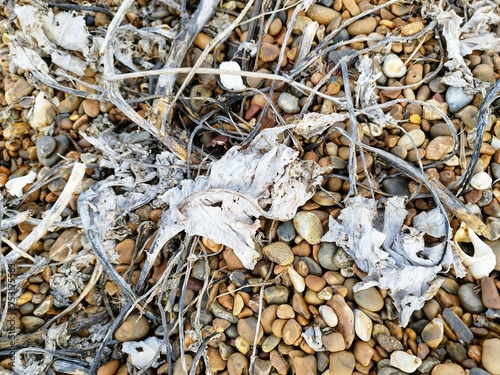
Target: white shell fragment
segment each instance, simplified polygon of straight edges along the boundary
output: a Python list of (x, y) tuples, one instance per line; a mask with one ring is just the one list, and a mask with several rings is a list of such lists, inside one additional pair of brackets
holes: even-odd
[(491, 247), (484, 243), (469, 227), (468, 231), (468, 235), (474, 247), (474, 256), (469, 256), (463, 252), (457, 244), (457, 249), (463, 264), (467, 269), (469, 273), (474, 279), (478, 280), (484, 277), (488, 277), (489, 275), (494, 269), (496, 265), (496, 257)]
[[(241, 76), (235, 75), (225, 74), (221, 74), (220, 79), (222, 84), (226, 89), (230, 90), (239, 91), (244, 90), (247, 88), (244, 84)], [(233, 61), (226, 62), (222, 62), (219, 66), (221, 70), (240, 72), (241, 68), (237, 62)]]
[(21, 197), (23, 194), (22, 189), (28, 184), (32, 183), (36, 178), (36, 173), (32, 171), (30, 171), (26, 176), (10, 179), (5, 185), (10, 194), (17, 197)]
[[(137, 342), (132, 341), (123, 343), (122, 348), (123, 352), (129, 354), (129, 358), (131, 363), (136, 367), (140, 369), (147, 367), (149, 363), (153, 360), (156, 354), (159, 350), (163, 341), (155, 337), (150, 337), (143, 341)], [(151, 365), (156, 368), (160, 363), (158, 359)], [(161, 353), (165, 354), (167, 349), (163, 346)]]
[(479, 190), (484, 190), (489, 188), (492, 184), (492, 178), (485, 172), (479, 172), (473, 176), (470, 182), (471, 186), (476, 189)]

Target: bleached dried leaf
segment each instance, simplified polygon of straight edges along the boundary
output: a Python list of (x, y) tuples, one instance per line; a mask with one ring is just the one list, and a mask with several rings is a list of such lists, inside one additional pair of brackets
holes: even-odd
[(5, 186), (10, 194), (17, 197), (22, 197), (23, 193), (22, 189), (28, 184), (32, 183), (36, 178), (36, 173), (32, 171), (30, 171), (26, 176), (9, 179), (5, 185)]
[(43, 18), (43, 29), (47, 37), (53, 42), (64, 49), (82, 52), (85, 56), (89, 51), (89, 38), (90, 36), (87, 30), (85, 20), (83, 16), (79, 16), (69, 12), (60, 12), (55, 16), (51, 8)]
[(306, 331), (302, 333), (302, 336), (305, 340), (310, 348), (314, 350), (316, 352), (326, 351), (326, 349), (323, 345), (322, 340), (322, 333), (318, 326), (310, 326)]
[[(129, 360), (136, 368), (141, 369), (148, 367), (149, 363), (153, 360), (158, 352), (161, 352), (162, 354), (166, 354), (166, 349), (164, 344), (162, 348), (162, 340), (155, 337), (149, 337), (143, 341), (138, 342), (132, 341), (123, 343), (122, 348), (123, 352), (129, 354)], [(160, 363), (158, 358), (151, 364), (154, 368), (158, 367)]]
[(307, 139), (317, 135), (321, 134), (330, 127), (336, 122), (341, 122), (345, 120), (349, 117), (348, 114), (342, 114), (336, 113), (328, 114), (324, 114), (313, 112), (311, 112), (304, 115), (303, 118), (294, 122), (295, 127), (294, 132), (305, 137)]
[[(442, 282), (436, 277), (439, 272), (447, 272), (455, 260), (448, 238), (440, 238), (450, 232), (446, 229), (447, 222), (441, 212), (436, 209), (417, 218), (415, 227), (411, 228), (403, 225), (407, 212), (402, 197), (388, 198), (384, 212), (377, 212), (377, 201), (358, 196), (348, 200), (337, 221), (330, 216), (329, 231), (323, 236), (322, 241), (335, 243), (347, 252), (355, 261), (359, 268), (369, 274), (354, 287), (355, 292), (373, 286), (388, 290), (400, 315), (401, 325), (406, 326), (413, 311), (422, 308), (426, 300), (434, 296)], [(425, 246), (423, 234), (434, 235), (441, 239), (441, 243), (433, 247)], [(432, 221), (434, 227), (427, 226), (426, 220)]]

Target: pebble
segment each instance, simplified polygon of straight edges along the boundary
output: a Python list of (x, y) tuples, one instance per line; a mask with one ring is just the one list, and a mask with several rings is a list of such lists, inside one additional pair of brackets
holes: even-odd
[(458, 295), (460, 299), (461, 305), (466, 311), (473, 313), (480, 313), (484, 311), (485, 307), (482, 302), (480, 294), (474, 291), (476, 284), (472, 283), (468, 283), (460, 286), (458, 291)]
[(314, 21), (318, 22), (321, 25), (328, 26), (332, 20), (336, 17), (340, 16), (340, 13), (336, 11), (331, 8), (323, 6), (317, 4), (313, 4), (309, 6), (309, 7), (306, 13), (307, 16)]
[(80, 102), (80, 98), (76, 96), (72, 95), (68, 95), (65, 99), (61, 101), (57, 107), (57, 111), (61, 114), (71, 113), (75, 111), (78, 107)]
[(480, 368), (476, 367), (470, 369), (469, 375), (491, 375), (490, 373)]
[(270, 361), (261, 359), (261, 358), (256, 357), (253, 363), (253, 375), (269, 375), (271, 372), (272, 366)]
[(381, 333), (376, 336), (377, 343), (378, 342), (382, 348), (388, 352), (399, 351), (404, 350), (404, 349), (400, 341), (391, 335)]
[(499, 358), (500, 348), (500, 339), (496, 338), (492, 338), (490, 339), (484, 340), (483, 344), (482, 357), (482, 363), (485, 369), (493, 375), (500, 375), (500, 362)]
[(500, 296), (497, 288), (495, 284), (495, 280), (491, 277), (485, 277), (481, 279), (481, 294), (482, 302), (485, 307), (492, 309), (500, 309)]
[(305, 289), (306, 286), (304, 278), (296, 271), (291, 267), (288, 268), (288, 273), (293, 286), (297, 292), (302, 293)]
[(256, 337), (257, 339), (257, 343), (260, 341), (264, 333), (263, 328), (259, 323), (259, 327), (257, 327), (257, 319), (253, 317), (250, 317), (245, 319), (240, 319), (237, 324), (237, 328), (239, 335), (245, 339), (250, 345), (254, 344)]
[(120, 361), (116, 359), (112, 360), (105, 364), (101, 366), (100, 367), (97, 372), (97, 375), (114, 375), (117, 371), (120, 366)]
[(30, 94), (35, 88), (29, 84), (24, 78), (20, 78), (20, 79), (16, 81), (12, 87), (5, 92), (5, 100), (7, 104), (11, 104), (18, 101), (24, 97)]
[(354, 327), (356, 335), (363, 341), (367, 342), (371, 339), (373, 328), (373, 323), (371, 319), (362, 311), (356, 308), (353, 313), (354, 313)]
[(22, 332), (27, 333), (32, 333), (36, 331), (45, 324), (45, 320), (41, 318), (34, 316), (23, 316), (25, 317), (21, 317), (21, 322)]
[(284, 343), (288, 345), (293, 345), (301, 336), (302, 332), (302, 328), (300, 324), (295, 320), (293, 319), (289, 319), (286, 323), (283, 328), (283, 336), (282, 338)]
[(226, 367), (227, 361), (226, 361), (222, 358), (218, 349), (212, 347), (208, 347), (207, 349), (207, 353), (208, 361), (210, 368), (211, 372), (214, 373), (224, 370)]
[(427, 120), (438, 120), (442, 119), (442, 117), (440, 113), (433, 108), (437, 108), (438, 109), (445, 114), (447, 114), (448, 106), (449, 105), (445, 102), (441, 102), (434, 99), (430, 99), (425, 102), (429, 105), (423, 105), (423, 110), (422, 117)]
[(290, 247), (286, 243), (282, 242), (275, 242), (271, 244), (266, 246), (262, 250), (263, 252), (271, 261), (283, 266), (291, 264), (294, 260), (294, 256)]
[(375, 349), (374, 349), (367, 343), (362, 341), (358, 341), (354, 344), (353, 353), (357, 361), (358, 362), (363, 366), (369, 366), (370, 362), (373, 357), (375, 353)]
[(484, 82), (488, 82), (495, 83), (496, 81), (495, 72), (493, 66), (489, 64), (480, 64), (476, 66), (472, 72), (474, 77)]
[(264, 42), (261, 47), (259, 55), (260, 60), (264, 62), (271, 62), (278, 58), (280, 52), (280, 48), (276, 45), (271, 44), (266, 42)]
[[(354, 36), (362, 34), (366, 34), (367, 35), (371, 33), (376, 29), (377, 25), (377, 20), (373, 17), (366, 17), (358, 20), (347, 26), (347, 31), (350, 35)], [(402, 77), (404, 75), (398, 77)], [(405, 70), (406, 73), (406, 67)]]
[(448, 341), (446, 344), (446, 350), (448, 354), (448, 355), (452, 360), (456, 362), (461, 363), (467, 359), (467, 352), (464, 346), (457, 342), (452, 341)]
[(278, 237), (279, 237), (281, 241), (288, 242), (292, 241), (295, 237), (296, 235), (295, 229), (293, 225), (293, 221), (289, 220), (279, 225), (277, 231)]
[(227, 369), (229, 373), (229, 375), (243, 375), (248, 373), (249, 364), (248, 360), (243, 354), (236, 352), (231, 355), (227, 361)]
[(491, 177), (488, 173), (484, 172), (479, 172), (473, 176), (470, 182), (470, 185), (474, 188), (478, 190), (483, 190), (487, 189), (491, 187), (493, 181)]
[(311, 245), (315, 245), (320, 243), (323, 235), (323, 228), (320, 220), (317, 215), (313, 213), (305, 211), (301, 211), (296, 214), (293, 220), (294, 226), (298, 234)]
[(317, 363), (316, 358), (312, 355), (295, 355), (291, 357), (291, 364), (294, 371), (295, 375), (309, 375), (317, 373)]
[(425, 25), (421, 22), (417, 21), (418, 22), (412, 22), (406, 25), (401, 28), (401, 34), (404, 36), (410, 36), (414, 35), (423, 30), (424, 26)]
[(327, 301), (327, 305), (332, 308), (335, 312), (338, 318), (338, 323), (336, 327), (336, 331), (340, 333), (343, 337), (345, 341), (345, 347), (349, 348), (353, 342), (355, 337), (354, 324), (354, 314), (350, 307), (345, 301), (343, 296), (336, 294), (331, 299)]
[(474, 98), (474, 94), (469, 88), (459, 87), (454, 87), (452, 86), (447, 89), (445, 99), (448, 104), (448, 108), (453, 114), (466, 106), (471, 103)]
[(345, 342), (343, 337), (341, 333), (335, 332), (333, 332), (328, 334), (324, 334), (322, 337), (322, 342), (326, 349), (331, 353), (338, 352), (345, 350)]
[(85, 99), (81, 102), (82, 108), (83, 106), (84, 113), (90, 117), (94, 118), (98, 116), (100, 112), (99, 106), (99, 102), (97, 100), (91, 99)]
[(52, 307), (53, 305), (53, 296), (49, 295), (33, 310), (33, 315), (40, 317), (44, 316)]
[(322, 243), (320, 249), (318, 253), (318, 261), (321, 266), (322, 267), (328, 270), (334, 271), (338, 271), (339, 267), (336, 266), (334, 262), (334, 258), (338, 248), (334, 243), (328, 243), (324, 242), (326, 243)]
[(387, 77), (392, 78), (399, 78), (403, 77), (406, 73), (407, 69), (405, 65), (401, 59), (397, 55), (393, 54), (389, 54), (385, 59), (382, 68), (383, 72)]
[(50, 248), (49, 252), (49, 256), (53, 258), (57, 262), (65, 260), (69, 255), (74, 255), (80, 251), (83, 247), (81, 239), (82, 239), (82, 234), (79, 228), (70, 228), (62, 232)]
[(422, 130), (418, 129), (414, 129), (416, 130), (411, 130), (408, 134), (404, 134), (399, 140), (397, 144), (402, 147), (409, 151), (415, 148), (415, 146), (417, 147), (421, 146), (424, 142), (426, 138), (425, 134)]
[(272, 286), (270, 287), (265, 289), (264, 292), (264, 300), (265, 300), (267, 304), (286, 304), (288, 300), (288, 296), (289, 292), (287, 287), (283, 286)]
[(444, 136), (440, 136), (431, 140), (427, 146), (425, 155), (426, 159), (431, 160), (439, 160), (443, 158), (447, 154), (453, 151), (454, 142), (452, 137)]
[(299, 102), (299, 98), (291, 94), (284, 92), (282, 93), (281, 93), (278, 99), (278, 105), (284, 112), (289, 113), (298, 113), (300, 110)]
[(355, 0), (342, 0), (342, 2), (346, 10), (350, 13), (352, 17), (354, 17), (360, 14), (361, 12), (359, 7)]
[(215, 317), (226, 320), (233, 324), (238, 322), (238, 317), (234, 316), (232, 312), (223, 307), (218, 301), (213, 301), (210, 305), (209, 310)]
[(5, 140), (20, 138), (21, 138), (29, 133), (30, 127), (27, 123), (23, 122), (16, 122), (7, 126), (3, 131), (3, 136)]
[(369, 311), (376, 312), (381, 310), (384, 306), (384, 301), (381, 295), (378, 290), (374, 287), (369, 287), (369, 288), (358, 291), (354, 293), (354, 299), (357, 304), (362, 308)]
[(356, 360), (354, 356), (351, 352), (345, 351), (341, 351), (339, 352), (331, 353), (330, 358), (329, 375), (351, 375), (356, 365)]
[(422, 363), (421, 359), (413, 355), (411, 355), (403, 351), (394, 351), (390, 357), (390, 365), (403, 371), (408, 373), (412, 373), (417, 370), (417, 369)]
[(334, 310), (330, 307), (326, 305), (323, 305), (319, 307), (319, 311), (320, 315), (328, 326), (333, 328), (337, 326), (338, 322), (338, 318)]
[(427, 357), (422, 361), (422, 365), (419, 367), (419, 371), (423, 374), (429, 374), (435, 366), (441, 363), (441, 362), (438, 358), (432, 357)]
[[(413, 64), (408, 70), (406, 74), (406, 85), (415, 85), (423, 80), (423, 65), (419, 64)], [(413, 87), (416, 88), (417, 86)]]
[(443, 312), (443, 316), (446, 321), (450, 327), (456, 335), (458, 339), (466, 343), (470, 344), (474, 338), (473, 334), (470, 330), (465, 324), (455, 313), (451, 308), (446, 308)]
[(71, 145), (70, 141), (66, 135), (61, 134), (54, 137), (50, 136), (44, 136), (38, 139), (36, 143), (37, 156), (40, 162), (45, 166), (51, 167), (55, 165), (61, 159), (60, 155), (64, 156), (69, 150)]
[(144, 338), (148, 334), (150, 327), (148, 320), (143, 316), (135, 314), (128, 316), (125, 320), (115, 332), (115, 338), (120, 342), (134, 341), (138, 341)]
[(270, 354), (270, 361), (271, 365), (275, 368), (280, 375), (283, 374), (287, 374), (288, 368), (287, 364), (281, 355), (277, 350), (273, 350)]
[(401, 177), (395, 177), (391, 178), (388, 178), (382, 181), (382, 190), (388, 194), (396, 196), (409, 196), (411, 195), (409, 191), (408, 185), (408, 181)]
[(456, 364), (452, 363), (446, 363), (444, 364), (439, 364), (435, 366), (432, 370), (431, 375), (464, 375), (466, 374), (464, 369), (460, 366)]
[(48, 126), (53, 122), (57, 112), (55, 108), (49, 100), (47, 100), (47, 95), (44, 91), (40, 91), (35, 100), (35, 104), (33, 108), (33, 113), (29, 120), (29, 124), (33, 129), (40, 130)]

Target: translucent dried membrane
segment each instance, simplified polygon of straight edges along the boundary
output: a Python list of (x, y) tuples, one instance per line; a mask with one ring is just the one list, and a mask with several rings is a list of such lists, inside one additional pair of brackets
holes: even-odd
[[(449, 244), (449, 224), (441, 212), (437, 209), (421, 213), (413, 218), (413, 227), (404, 226), (404, 221), (407, 214), (402, 197), (393, 197), (388, 199), (383, 210), (377, 207), (378, 201), (357, 196), (348, 200), (337, 221), (330, 216), (328, 232), (323, 236), (322, 241), (335, 243), (342, 248), (353, 258), (360, 269), (369, 274), (354, 287), (354, 292), (374, 286), (387, 289), (401, 315), (400, 320), (401, 325), (406, 326), (413, 311), (421, 309), (426, 301), (434, 296), (442, 282), (436, 275), (441, 272), (447, 272), (453, 263), (458, 276), (463, 276), (464, 272), (459, 260), (455, 257)], [(424, 233), (443, 241), (432, 247), (425, 246)]]

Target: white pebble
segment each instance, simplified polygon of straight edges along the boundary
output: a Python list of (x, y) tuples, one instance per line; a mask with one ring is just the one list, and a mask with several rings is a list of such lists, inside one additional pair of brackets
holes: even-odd
[(407, 373), (413, 373), (422, 363), (421, 359), (413, 355), (411, 355), (403, 351), (394, 351), (390, 357), (390, 365), (403, 371)]
[(363, 341), (368, 342), (371, 338), (373, 327), (373, 323), (369, 317), (362, 311), (358, 309), (354, 309), (354, 326), (356, 335)]
[(338, 324), (338, 318), (334, 310), (330, 307), (326, 305), (323, 305), (319, 307), (319, 312), (321, 316), (325, 322), (328, 326), (333, 328), (334, 327)]
[[(225, 74), (221, 74), (220, 79), (222, 84), (226, 89), (238, 91), (244, 90), (247, 88), (244, 84), (241, 76), (235, 75)], [(237, 62), (233, 61), (229, 61), (220, 63), (220, 69), (222, 70), (238, 72), (241, 71), (241, 68)]]
[(475, 175), (472, 178), (470, 183), (472, 187), (478, 190), (484, 190), (489, 188), (492, 184), (492, 178), (485, 172), (480, 172)]
[(406, 66), (403, 62), (397, 55), (393, 54), (389, 54), (385, 59), (382, 68), (383, 72), (387, 77), (392, 78), (401, 78), (406, 74), (407, 70)]
[(288, 268), (288, 273), (291, 281), (293, 285), (297, 292), (302, 293), (305, 289), (305, 281), (303, 277), (299, 274), (291, 267)]

